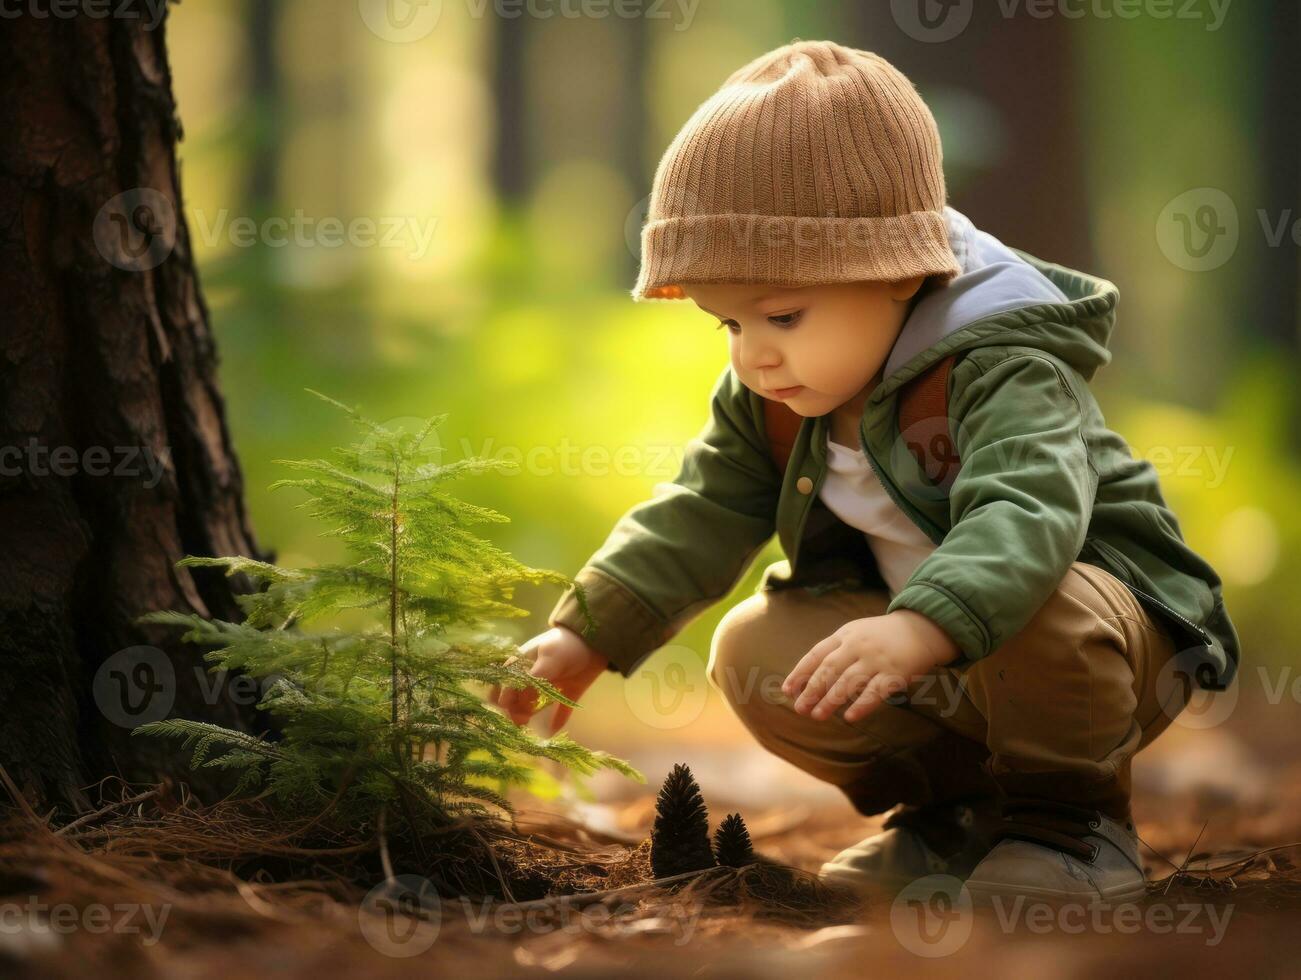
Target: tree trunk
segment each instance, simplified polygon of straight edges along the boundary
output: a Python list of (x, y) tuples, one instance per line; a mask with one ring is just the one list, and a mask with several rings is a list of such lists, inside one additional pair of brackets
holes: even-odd
[(523, 112), (525, 104), (525, 76), (530, 25), (528, 17), (496, 17), (492, 18), (493, 26), (492, 43), (493, 53), (491, 75), (496, 121), (496, 140), (493, 162), (494, 189), (499, 200), (511, 206), (520, 206), (530, 190), (529, 181), (531, 161)]
[[(1294, 0), (1274, 4), (1267, 17), (1260, 22), (1267, 67), (1257, 78), (1263, 89), (1262, 160), (1265, 205), (1271, 224), (1285, 214), (1288, 219), (1287, 230), (1292, 230), (1292, 223), (1301, 219), (1292, 206), (1301, 195), (1301, 107), (1296, 96), (1301, 87), (1301, 62), (1297, 54), (1301, 39), (1301, 9)], [(1285, 237), (1279, 246), (1262, 250), (1262, 266), (1255, 271), (1255, 313), (1243, 326), (1255, 325), (1283, 359), (1294, 362), (1301, 350), (1301, 265), (1298, 261), (1295, 237)], [(1293, 385), (1287, 397), (1287, 416), (1282, 427), (1290, 452), (1301, 454), (1301, 395)], [(1255, 214), (1243, 214), (1243, 219), (1255, 224), (1258, 220)]]
[[(959, 141), (945, 143), (945, 167), (952, 205), (1006, 243), (1072, 268), (1091, 268), (1097, 261), (1089, 233), (1089, 204), (1079, 110), (1074, 94), (1076, 78), (1071, 31), (1075, 22), (1060, 15), (1041, 20), (1024, 12), (1005, 17), (997, 3), (974, 3), (969, 22), (961, 32), (940, 44), (912, 40), (894, 19), (891, 3), (858, 3), (846, 7), (850, 42), (881, 54), (915, 82), (928, 99), (961, 92), (973, 101), (949, 106), (949, 112), (988, 111), (991, 119), (973, 124), (977, 130), (991, 129), (997, 138), (979, 151), (988, 157), (964, 162)], [(960, 6), (952, 7), (949, 17), (956, 17)]]
[(202, 667), (202, 649), (177, 643), (177, 631), (135, 625), (136, 616), (151, 610), (174, 609), (238, 620), (237, 582), (174, 567), (182, 555), (257, 555), (216, 379), (217, 358), (183, 215), (176, 154), (179, 134), (162, 22), (154, 25), (142, 2), (139, 17), (78, 15), (9, 18), (0, 34), (0, 72), (6, 97), (0, 109), (0, 305), (0, 543), (0, 761), (30, 796), (50, 804), (84, 807), (94, 783), (110, 773), (141, 781), (176, 773), (204, 796), (225, 788), (223, 778), (186, 771), (186, 755), (164, 741), (131, 737), (132, 726), (164, 715), (198, 718), (249, 731), (264, 728), (267, 720), (253, 709), (257, 693), (219, 682)]

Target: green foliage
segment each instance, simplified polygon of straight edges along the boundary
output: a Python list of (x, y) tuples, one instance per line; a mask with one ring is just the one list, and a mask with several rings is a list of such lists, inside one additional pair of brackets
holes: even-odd
[[(488, 814), (490, 807), (512, 810), (502, 793), (511, 784), (529, 785), (537, 758), (553, 759), (579, 775), (607, 767), (641, 780), (643, 776), (621, 759), (580, 746), (563, 733), (545, 739), (505, 718), (468, 685), (533, 687), (540, 700), (574, 704), (546, 681), (531, 676), (514, 643), (483, 628), (489, 618), (528, 615), (510, 603), (516, 582), (573, 584), (557, 572), (530, 568), (469, 531), (475, 525), (508, 518), (451, 496), (449, 482), (507, 464), (475, 457), (443, 465), (429, 441), (446, 416), (429, 419), (417, 432), (371, 423), (353, 409), (313, 392), (346, 412), (364, 434), (360, 442), (334, 451), (335, 460), (282, 461), (304, 476), (275, 483), (305, 492), (307, 510), (346, 546), (345, 562), (292, 569), (243, 557), (185, 557), (183, 567), (222, 567), (228, 575), (246, 575), (260, 590), (240, 597), (245, 622), (209, 621), (199, 616), (163, 610), (143, 617), (144, 622), (185, 627), (184, 640), (216, 648), (204, 656), (214, 670), (241, 670), (265, 683), (260, 705), (278, 719), (284, 737), (274, 742), (198, 721), (171, 719), (140, 726), (136, 733), (179, 738), (194, 752), (190, 765), (238, 770), (240, 792), (265, 787), (287, 812), (317, 813), (329, 806), (336, 820), (370, 822), (382, 808), (420, 829), (464, 813)], [(305, 626), (352, 611), (364, 625), (352, 630), (327, 623), (312, 631)]]

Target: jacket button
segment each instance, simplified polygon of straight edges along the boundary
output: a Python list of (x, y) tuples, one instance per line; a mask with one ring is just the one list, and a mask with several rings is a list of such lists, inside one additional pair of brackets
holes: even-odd
[(796, 483), (796, 489), (802, 494), (808, 495), (813, 491), (813, 480), (807, 476), (801, 476)]

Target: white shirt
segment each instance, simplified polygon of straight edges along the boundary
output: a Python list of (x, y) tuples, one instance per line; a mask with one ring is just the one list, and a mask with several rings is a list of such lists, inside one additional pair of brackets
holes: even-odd
[(828, 471), (818, 494), (828, 509), (847, 524), (863, 531), (892, 597), (900, 591), (918, 565), (937, 545), (898, 508), (881, 484), (862, 450), (844, 446), (827, 437)]

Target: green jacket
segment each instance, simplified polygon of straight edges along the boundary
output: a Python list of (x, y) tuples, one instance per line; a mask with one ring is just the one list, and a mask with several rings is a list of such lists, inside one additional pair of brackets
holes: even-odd
[[(946, 629), (968, 662), (988, 656), (1026, 624), (1078, 559), (1113, 573), (1175, 638), (1182, 668), (1204, 689), (1222, 689), (1234, 678), (1239, 660), (1239, 639), (1223, 605), (1220, 577), (1183, 539), (1176, 517), (1165, 504), (1153, 465), (1134, 458), (1124, 438), (1108, 428), (1087, 383), (1109, 359), (1118, 293), (1114, 284), (1010, 249), (949, 208), (950, 235), (963, 275), (921, 297), (911, 311), (865, 406), (860, 431), (862, 445), (882, 484), (899, 506), (936, 544), (887, 608), (913, 608)], [(887, 589), (863, 533), (835, 517), (818, 498), (826, 466), (827, 416), (804, 419), (784, 475), (770, 458), (761, 396), (743, 386), (729, 366), (713, 386), (710, 420), (686, 448), (679, 475), (621, 517), (603, 544), (576, 575), (595, 623), (586, 638), (625, 677), (705, 609), (731, 591), (775, 532), (787, 558), (765, 568), (760, 589), (857, 587)], [(963, 352), (949, 378), (950, 427), (962, 465), (947, 494), (929, 481), (899, 436), (896, 417), (899, 388), (927, 367), (952, 352)], [(571, 587), (547, 620), (583, 632), (589, 626)]]

